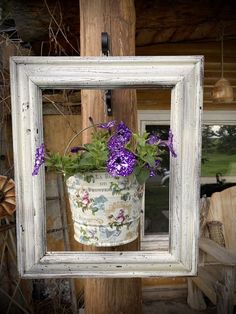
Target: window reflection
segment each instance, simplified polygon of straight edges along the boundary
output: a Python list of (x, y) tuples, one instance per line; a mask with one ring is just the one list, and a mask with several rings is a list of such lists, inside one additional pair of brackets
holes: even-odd
[[(231, 186), (236, 185), (236, 125), (222, 125), (216, 124), (214, 125), (204, 125), (202, 128), (202, 156), (201, 179), (201, 187), (200, 196), (206, 195), (210, 197), (212, 193), (223, 190)], [(152, 234), (166, 234), (169, 230), (169, 155), (167, 152), (163, 155), (162, 168), (158, 176), (147, 179), (145, 190), (145, 235)], [(164, 140), (168, 139), (169, 125), (157, 125), (146, 125), (146, 131), (152, 134), (157, 134)]]

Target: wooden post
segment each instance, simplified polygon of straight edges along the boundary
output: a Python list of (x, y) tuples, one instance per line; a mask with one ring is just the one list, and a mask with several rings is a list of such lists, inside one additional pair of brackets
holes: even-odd
[[(80, 0), (80, 49), (81, 56), (101, 56), (101, 33), (106, 32), (109, 34), (111, 55), (115, 56), (130, 55), (135, 55), (135, 9), (133, 0), (122, 0), (118, 1), (110, 0)], [(122, 313), (137, 314), (141, 313), (141, 279), (85, 279), (85, 308), (87, 314), (99, 314)], [(137, 111), (136, 90), (112, 90), (112, 95), (113, 119), (118, 121), (123, 120), (133, 130), (137, 130)], [(82, 109), (82, 127), (88, 126), (88, 119), (91, 115), (95, 123), (108, 121), (103, 99), (104, 91), (92, 90), (83, 90), (81, 95)], [(84, 250), (95, 250), (103, 251), (116, 250), (120, 251), (139, 250), (139, 241), (137, 240), (129, 244), (112, 248), (91, 248), (84, 245)], [(89, 132), (83, 136), (83, 142), (88, 142), (90, 137)]]

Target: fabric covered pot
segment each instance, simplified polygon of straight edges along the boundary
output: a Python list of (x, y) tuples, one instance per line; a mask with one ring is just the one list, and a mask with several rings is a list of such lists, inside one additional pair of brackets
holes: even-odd
[(131, 242), (138, 237), (140, 215), (141, 211), (143, 191), (143, 187), (138, 184), (134, 175), (127, 177), (113, 177), (105, 172), (92, 172), (90, 173), (79, 173), (68, 178), (66, 182), (74, 224), (74, 236), (77, 241), (83, 244), (97, 246), (116, 246)]

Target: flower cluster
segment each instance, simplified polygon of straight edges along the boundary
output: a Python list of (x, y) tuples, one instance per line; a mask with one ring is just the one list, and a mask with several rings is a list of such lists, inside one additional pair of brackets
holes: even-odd
[[(134, 154), (130, 151), (125, 148), (125, 146), (130, 140), (132, 136), (131, 130), (127, 127), (122, 120), (116, 127), (116, 131), (110, 138), (108, 141), (108, 145), (109, 155), (107, 163), (107, 172), (113, 176), (126, 176), (130, 175), (133, 171), (136, 163), (136, 158)], [(102, 125), (98, 126), (106, 129), (110, 129), (111, 127), (115, 126), (115, 120)]]
[[(83, 172), (99, 170), (107, 171), (111, 176), (128, 176), (134, 173), (137, 179), (140, 184), (144, 183), (148, 177), (156, 175), (161, 165), (161, 156), (166, 147), (174, 158), (176, 155), (173, 145), (173, 133), (169, 130), (169, 136), (167, 140), (162, 140), (159, 136), (147, 133), (140, 135), (133, 133), (123, 121), (119, 123), (112, 121), (105, 123), (95, 125), (92, 120), (92, 126), (94, 129), (91, 142), (85, 145), (71, 148), (71, 154), (62, 156), (57, 153), (46, 156), (46, 164), (48, 168), (63, 172), (66, 175), (72, 175), (78, 172)], [(42, 144), (37, 150), (33, 175), (37, 174), (41, 165), (44, 161), (44, 145)]]
[(45, 159), (45, 148), (44, 144), (41, 144), (36, 150), (35, 157), (35, 161), (34, 168), (32, 174), (33, 176), (37, 175), (42, 164), (44, 163)]

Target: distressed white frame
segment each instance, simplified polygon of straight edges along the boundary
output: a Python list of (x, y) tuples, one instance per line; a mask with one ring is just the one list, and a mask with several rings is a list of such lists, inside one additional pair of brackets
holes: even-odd
[[(200, 134), (202, 99), (203, 56), (181, 56), (169, 57), (82, 57), (11, 57), (11, 86), (15, 176), (17, 196), (17, 220), (18, 266), (20, 275), (25, 278), (68, 277), (136, 277), (165, 276), (178, 276), (195, 275), (197, 267), (198, 228), (200, 157), (201, 138)], [(170, 228), (171, 238), (168, 251), (102, 252), (46, 252), (45, 215), (45, 176), (43, 168), (35, 178), (31, 175), (34, 162), (35, 150), (43, 141), (42, 102), (42, 94), (41, 89), (48, 88), (78, 89), (89, 88), (102, 88), (107, 89), (122, 88), (157, 87), (171, 87), (171, 127), (174, 134), (174, 145), (178, 158), (171, 158), (170, 164), (171, 174), (171, 221)]]
[[(145, 235), (145, 200), (143, 196), (143, 211), (141, 217), (140, 231), (141, 239), (140, 245), (142, 250), (153, 250), (157, 249), (162, 250), (166, 250), (169, 245), (169, 234), (159, 234)], [(146, 129), (146, 125), (170, 125), (170, 110), (157, 110), (138, 110), (138, 123), (139, 133), (142, 134)], [(206, 124), (207, 125), (223, 124), (228, 125), (236, 125), (236, 112), (231, 110), (204, 110), (202, 114), (202, 125)]]

